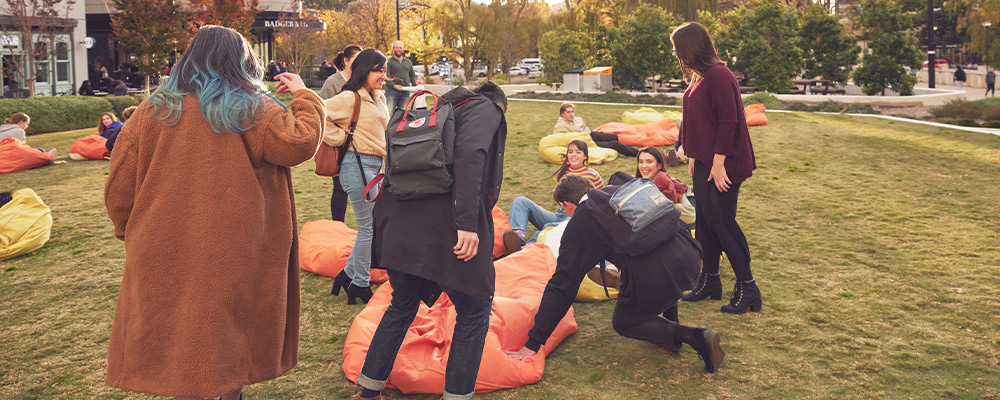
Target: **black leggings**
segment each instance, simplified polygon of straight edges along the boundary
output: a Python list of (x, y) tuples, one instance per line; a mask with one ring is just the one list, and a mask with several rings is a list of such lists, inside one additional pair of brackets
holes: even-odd
[[(650, 314), (639, 313), (631, 308), (623, 307), (619, 301), (615, 307), (612, 317), (612, 325), (616, 332), (625, 337), (649, 342), (668, 349), (674, 345), (679, 324), (665, 318), (658, 313)], [(663, 314), (676, 315), (677, 306), (675, 304)]]
[(625, 145), (619, 142), (617, 135), (598, 132), (591, 132), (590, 135), (596, 144), (600, 147), (613, 149), (626, 156), (634, 157), (638, 155), (638, 150), (633, 147)]
[(344, 222), (345, 218), (348, 201), (348, 196), (340, 183), (339, 176), (335, 176), (333, 179), (333, 190), (331, 198), (331, 206), (332, 220), (337, 221)]
[(719, 274), (721, 252), (726, 253), (737, 279), (742, 282), (754, 279), (750, 267), (750, 254), (746, 239), (736, 219), (737, 206), (740, 184), (732, 184), (727, 192), (720, 192), (713, 181), (707, 181), (711, 169), (699, 161), (692, 159), (695, 164), (693, 177), (695, 198), (699, 199), (696, 208), (696, 239), (700, 242), (703, 252), (703, 262), (702, 273)]

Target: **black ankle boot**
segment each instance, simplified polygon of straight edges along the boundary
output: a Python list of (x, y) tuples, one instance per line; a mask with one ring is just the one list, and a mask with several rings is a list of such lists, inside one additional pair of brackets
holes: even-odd
[(339, 297), (340, 289), (342, 288), (346, 289), (351, 283), (351, 279), (347, 276), (346, 271), (342, 269), (340, 273), (334, 278), (333, 285), (331, 290), (331, 294)]
[(734, 287), (734, 292), (729, 304), (721, 307), (721, 312), (725, 313), (740, 314), (746, 313), (747, 309), (753, 312), (760, 312), (762, 308), (762, 298), (761, 293), (754, 280), (748, 282), (737, 282)]
[(356, 303), (356, 299), (360, 299), (363, 303), (367, 304), (370, 299), (373, 295), (373, 293), (370, 287), (362, 287), (356, 286), (351, 283), (346, 287), (345, 291), (348, 298), (347, 305), (353, 305)]
[(690, 293), (682, 297), (682, 300), (689, 302), (695, 302), (700, 301), (706, 298), (710, 298), (713, 300), (721, 300), (722, 294), (722, 288), (720, 278), (718, 273), (714, 274), (709, 274), (702, 272), (695, 289)]

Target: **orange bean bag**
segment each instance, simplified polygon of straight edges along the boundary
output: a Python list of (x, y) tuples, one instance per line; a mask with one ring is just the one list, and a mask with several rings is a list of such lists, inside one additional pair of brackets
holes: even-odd
[(637, 125), (615, 122), (605, 124), (593, 130), (599, 132), (618, 135), (619, 142), (625, 145), (638, 147), (655, 146), (663, 146), (675, 144), (678, 138), (679, 130), (675, 122), (669, 119), (663, 119), (658, 121), (645, 124)]
[(754, 104), (746, 107), (745, 110), (746, 118), (748, 126), (762, 126), (768, 124), (768, 120), (765, 114), (766, 109), (763, 104)]
[(27, 145), (19, 139), (11, 137), (0, 140), (0, 173), (7, 173), (34, 168), (52, 163), (54, 159), (53, 155), (38, 150)]
[[(480, 393), (538, 383), (544, 370), (546, 356), (568, 336), (578, 330), (572, 307), (539, 352), (526, 362), (517, 361), (504, 354), (501, 350), (519, 350), (525, 343), (547, 281), (555, 271), (556, 259), (545, 245), (534, 244), (496, 262), (496, 289), (490, 323), (475, 391)], [(444, 385), (445, 363), (451, 342), (456, 315), (454, 306), (443, 293), (432, 309), (422, 304), (403, 342), (387, 385), (408, 394), (413, 393), (442, 394)], [(355, 319), (348, 333), (343, 354), (342, 369), (349, 380), (356, 383), (375, 330), (390, 302), (392, 290), (390, 284), (383, 284), (377, 291), (364, 309)]]
[(494, 206), (492, 212), (494, 228), (494, 244), (492, 256), (495, 259), (501, 256), (505, 253), (506, 248), (503, 242), (503, 235), (506, 231), (511, 230), (509, 221), (506, 215), (498, 206)]
[(110, 153), (105, 146), (107, 139), (103, 137), (98, 133), (94, 133), (81, 139), (74, 143), (70, 150), (70, 157), (75, 160), (83, 159), (94, 160), (103, 160), (105, 155)]
[[(330, 277), (335, 277), (344, 268), (353, 248), (357, 231), (349, 228), (343, 222), (328, 220), (318, 220), (304, 224), (299, 236), (299, 258), (300, 266), (303, 270)], [(388, 281), (388, 275), (384, 269), (371, 269), (370, 283), (382, 283)]]

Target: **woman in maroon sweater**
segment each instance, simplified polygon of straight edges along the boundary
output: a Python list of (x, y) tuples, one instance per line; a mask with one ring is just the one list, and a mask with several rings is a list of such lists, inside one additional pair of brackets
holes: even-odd
[(693, 78), (683, 97), (683, 119), (681, 138), (686, 153), (693, 161), (689, 163), (689, 174), (693, 176), (694, 194), (698, 201), (696, 208), (696, 236), (703, 249), (703, 265), (698, 284), (693, 292), (683, 297), (685, 301), (699, 301), (707, 297), (716, 300), (721, 299), (722, 287), (719, 275), (719, 265), (722, 252), (727, 254), (737, 279), (730, 304), (721, 307), (723, 313), (745, 313), (747, 309), (761, 311), (762, 297), (751, 272), (749, 248), (744, 235), (736, 220), (737, 202), (741, 183), (751, 176), (756, 166), (738, 83), (735, 77), (718, 56), (713, 42), (705, 27), (695, 21), (681, 25), (673, 32), (671, 38), (676, 56), (685, 74)]

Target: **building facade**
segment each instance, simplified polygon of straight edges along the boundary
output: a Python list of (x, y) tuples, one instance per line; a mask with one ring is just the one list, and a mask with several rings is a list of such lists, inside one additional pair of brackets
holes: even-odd
[[(29, 50), (25, 40), (21, 37), (24, 24), (19, 22), (24, 19), (13, 15), (2, 15), (5, 8), (0, 8), (0, 53), (3, 70), (3, 86), (0, 96), (10, 97), (16, 91), (28, 88), (24, 75), (15, 71), (28, 71), (28, 63), (33, 61), (41, 72), (35, 80), (35, 89), (33, 95), (47, 95), (74, 94), (84, 80), (89, 80), (92, 85), (107, 78), (123, 78), (136, 57), (120, 47), (112, 27), (111, 17), (116, 11), (109, 0), (79, 0), (70, 4), (63, 3), (66, 16), (53, 24), (48, 24), (43, 34), (37, 27), (32, 37), (36, 51)], [(296, 0), (260, 0), (257, 6), (263, 10), (257, 15), (253, 25), (254, 47), (260, 58), (266, 62), (274, 57), (275, 30), (292, 23), (298, 23), (309, 29), (323, 29), (318, 21), (300, 21), (301, 2)], [(135, 87), (135, 82), (129, 82), (130, 86)]]

